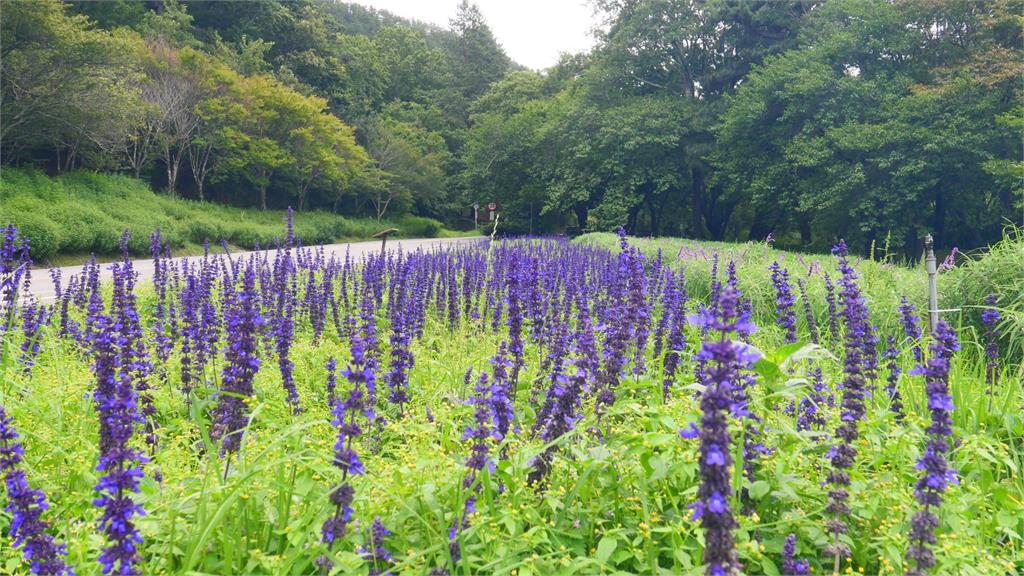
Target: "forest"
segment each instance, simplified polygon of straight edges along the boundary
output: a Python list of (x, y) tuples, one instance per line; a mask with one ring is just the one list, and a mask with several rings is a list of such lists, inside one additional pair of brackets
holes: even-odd
[(355, 4), (324, 1), (201, 2), (168, 0), (88, 2), (49, 1), (5, 3), (0, 48), (0, 144), (4, 169), (41, 170), (52, 175), (78, 170), (130, 174), (169, 196), (264, 209), (324, 210), (356, 217), (391, 218), (409, 214), (439, 219), (451, 227), (472, 228), (471, 204), (498, 203), (504, 233), (573, 233), (626, 228), (631, 234), (739, 241), (772, 238), (779, 246), (822, 252), (842, 236), (857, 253), (882, 244), (894, 253), (917, 257), (924, 234), (932, 233), (940, 250), (978, 248), (999, 239), (1004, 227), (1024, 221), (1022, 2), (1015, 0), (595, 0), (592, 5), (602, 21), (591, 53), (566, 55), (547, 71), (528, 70), (508, 58), (477, 7), (464, 1), (446, 28), (417, 22)]

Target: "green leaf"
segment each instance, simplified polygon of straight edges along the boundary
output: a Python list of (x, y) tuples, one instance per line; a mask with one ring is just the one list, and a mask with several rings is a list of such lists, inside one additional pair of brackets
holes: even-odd
[(602, 538), (597, 547), (595, 557), (602, 562), (607, 562), (611, 555), (617, 549), (617, 541), (615, 537), (606, 535)]
[(777, 364), (763, 357), (754, 364), (754, 371), (760, 375), (761, 377), (770, 382), (775, 380), (781, 376), (782, 372)]
[(759, 500), (769, 493), (770, 487), (769, 483), (763, 480), (759, 480), (751, 484), (748, 489), (749, 494), (753, 499)]

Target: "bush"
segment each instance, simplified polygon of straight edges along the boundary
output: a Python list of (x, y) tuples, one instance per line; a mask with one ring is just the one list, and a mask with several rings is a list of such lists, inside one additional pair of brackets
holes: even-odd
[(61, 228), (51, 220), (42, 215), (32, 212), (22, 212), (13, 215), (9, 222), (14, 224), (23, 238), (28, 238), (31, 256), (37, 261), (51, 257), (57, 253), (61, 246)]
[(439, 221), (429, 218), (413, 216), (405, 216), (399, 220), (396, 227), (399, 228), (399, 234), (406, 237), (436, 238), (440, 233), (443, 227)]

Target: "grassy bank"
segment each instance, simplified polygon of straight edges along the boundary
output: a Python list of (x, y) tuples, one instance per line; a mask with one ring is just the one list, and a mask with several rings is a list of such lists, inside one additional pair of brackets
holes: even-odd
[[(52, 178), (33, 170), (5, 169), (0, 177), (0, 222), (14, 224), (31, 242), (33, 258), (39, 263), (56, 264), (81, 261), (82, 256), (92, 253), (100, 255), (117, 253), (120, 234), (126, 227), (131, 233), (130, 250), (136, 254), (148, 254), (149, 236), (157, 227), (176, 253), (196, 252), (207, 239), (214, 243), (225, 240), (234, 247), (249, 249), (257, 245), (268, 246), (281, 236), (285, 214), (281, 211), (261, 211), (171, 198), (156, 194), (143, 182), (129, 177), (85, 172), (77, 172)], [(302, 212), (295, 215), (295, 234), (307, 245), (369, 238), (374, 232), (395, 226), (403, 237), (435, 237), (450, 234), (435, 220), (410, 216), (393, 221), (380, 221), (368, 218), (349, 218), (325, 212)]]
[[(981, 354), (980, 321), (981, 305), (988, 294), (996, 294), (1002, 318), (1001, 331), (1007, 356), (1019, 361), (1024, 354), (1024, 235), (1019, 229), (1008, 229), (1002, 241), (985, 249), (960, 256), (952, 269), (940, 270), (938, 276), (939, 306), (945, 319), (957, 327), (963, 339), (969, 340), (974, 353)], [(736, 263), (741, 290), (753, 299), (755, 320), (759, 325), (775, 329), (774, 290), (771, 284), (763, 281), (769, 265), (775, 260), (791, 271), (795, 278), (803, 279), (812, 302), (825, 303), (824, 273), (829, 273), (834, 283), (836, 278), (834, 259), (829, 255), (800, 253), (773, 249), (763, 243), (750, 242), (742, 244), (671, 238), (631, 238), (630, 242), (654, 259), (660, 249), (665, 260), (685, 267), (689, 292), (697, 298), (707, 299), (714, 252), (720, 255), (720, 274), (724, 276), (726, 263), (732, 260)], [(861, 259), (856, 265), (861, 285), (872, 311), (872, 320), (884, 332), (897, 332), (900, 321), (898, 307), (904, 295), (919, 310), (927, 310), (927, 274), (923, 263), (913, 266), (875, 257)], [(613, 249), (618, 245), (618, 236), (610, 233), (591, 233), (578, 237), (575, 242)], [(819, 317), (825, 314), (825, 310), (817, 310)]]

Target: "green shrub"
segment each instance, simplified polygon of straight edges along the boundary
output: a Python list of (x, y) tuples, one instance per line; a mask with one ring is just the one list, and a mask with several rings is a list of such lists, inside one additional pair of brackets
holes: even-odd
[(436, 238), (440, 233), (443, 227), (439, 221), (429, 218), (414, 216), (405, 216), (399, 220), (396, 227), (399, 228), (399, 232), (402, 236), (409, 237)]
[(41, 213), (27, 212), (13, 213), (6, 220), (15, 225), (21, 236), (29, 240), (30, 252), (34, 260), (39, 261), (55, 255), (61, 247), (61, 230), (59, 226)]

